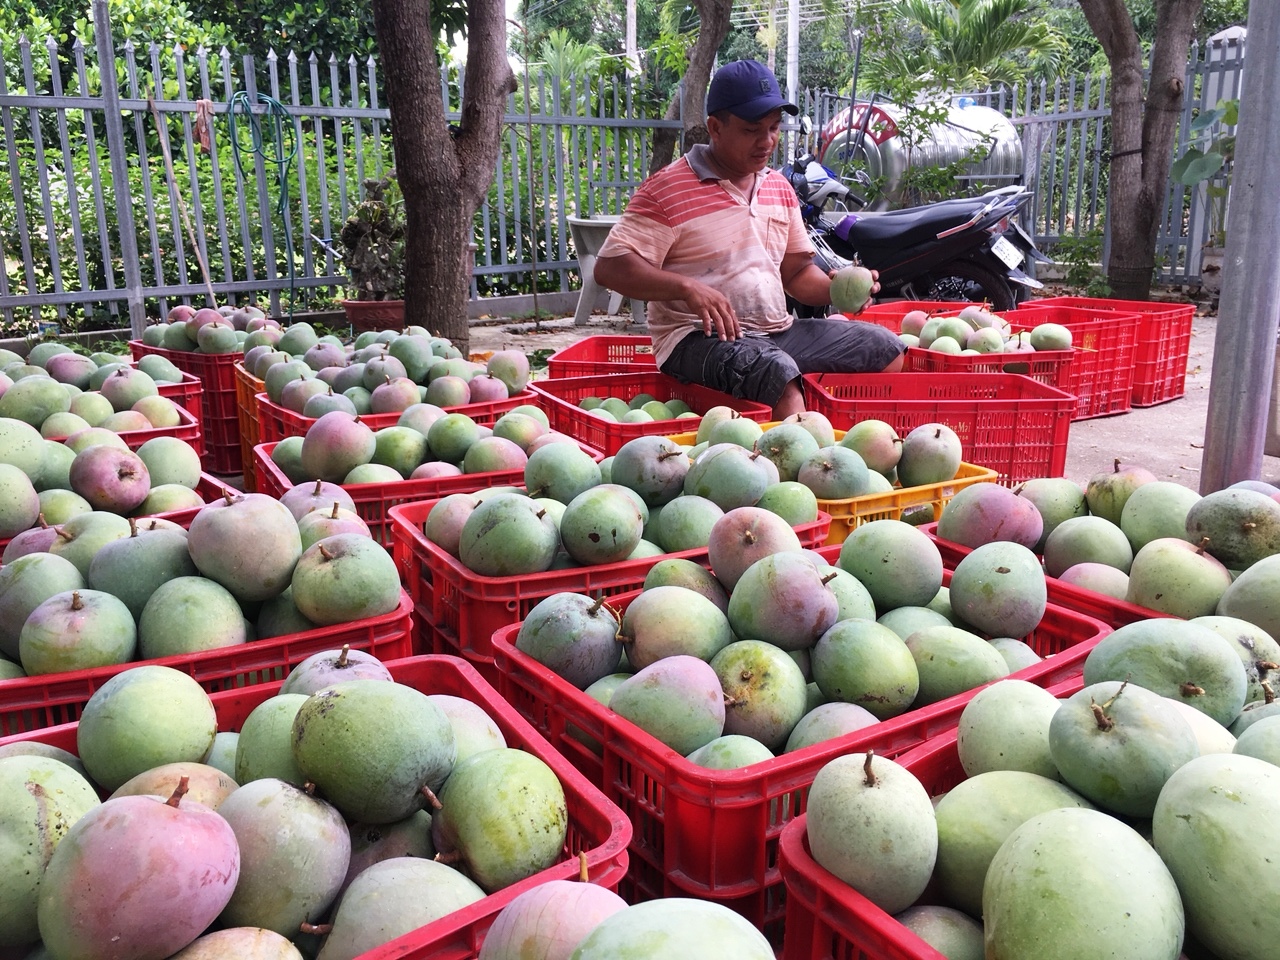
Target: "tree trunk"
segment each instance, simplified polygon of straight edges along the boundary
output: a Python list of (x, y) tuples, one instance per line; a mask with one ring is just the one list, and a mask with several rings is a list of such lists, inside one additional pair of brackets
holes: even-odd
[(1082, 10), (1109, 61), (1112, 76), (1111, 127), (1112, 147), (1107, 219), (1111, 237), (1111, 249), (1106, 271), (1114, 297), (1125, 299), (1149, 299), (1155, 268), (1155, 247), (1168, 186), (1175, 132), (1182, 107), (1189, 48), (1203, 0), (1157, 0), (1156, 36), (1151, 49), (1150, 79), (1144, 90), (1143, 50), (1124, 0), (1079, 0)]
[[(666, 119), (674, 119), (678, 116), (682, 119), (685, 150), (696, 143), (709, 143), (706, 125), (705, 101), (716, 53), (728, 33), (733, 2), (729, 0), (694, 0), (700, 19), (698, 35), (688, 55), (688, 63), (678, 93), (678, 114), (676, 98), (668, 105)], [(649, 175), (673, 160), (676, 139), (674, 131), (662, 129), (655, 132)]]
[(466, 304), (469, 296), (468, 251), (474, 217), (494, 175), (506, 98), (516, 85), (505, 55), (506, 38), (503, 0), (472, 0), (468, 5), (468, 56), (460, 128), (451, 132), (446, 117), (430, 0), (372, 0), (374, 23), (383, 66), (398, 180), (404, 197), (406, 220), (405, 279), (406, 325), (419, 325), (454, 342), (465, 356), (470, 342)]

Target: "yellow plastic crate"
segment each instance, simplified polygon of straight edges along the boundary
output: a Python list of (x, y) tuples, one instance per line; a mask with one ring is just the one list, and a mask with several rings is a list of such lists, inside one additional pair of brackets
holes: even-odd
[[(947, 481), (904, 488), (898, 487), (890, 492), (873, 494), (841, 500), (818, 500), (818, 509), (829, 514), (832, 519), (826, 545), (843, 543), (854, 529), (863, 524), (882, 519), (900, 519), (908, 509), (932, 506), (932, 519), (936, 521), (940, 517), (943, 507), (962, 488), (981, 482), (997, 482), (998, 474), (996, 470), (962, 462), (955, 477)], [(694, 446), (697, 432), (678, 433), (668, 438), (683, 446)], [(835, 429), (834, 434), (837, 441), (843, 438), (845, 431)], [(774, 426), (775, 422), (760, 424), (765, 429)]]

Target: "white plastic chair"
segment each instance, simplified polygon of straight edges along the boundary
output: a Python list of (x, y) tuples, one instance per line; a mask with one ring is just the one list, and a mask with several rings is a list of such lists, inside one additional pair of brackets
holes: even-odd
[[(575, 325), (585, 325), (602, 287), (595, 280), (593, 274), (595, 262), (613, 224), (619, 221), (619, 216), (598, 216), (589, 218), (566, 217), (572, 240), (577, 253), (582, 280), (580, 296), (574, 315)], [(640, 324), (646, 323), (644, 301), (629, 299), (634, 320)], [(611, 290), (607, 314), (617, 316), (624, 295)]]

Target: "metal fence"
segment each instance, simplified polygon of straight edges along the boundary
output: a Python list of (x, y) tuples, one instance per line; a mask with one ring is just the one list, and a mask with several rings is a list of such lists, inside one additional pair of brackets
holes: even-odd
[[(275, 311), (341, 292), (346, 275), (328, 244), (363, 191), (363, 178), (381, 175), (392, 163), (388, 112), (379, 102), (378, 65), (374, 58), (236, 57), (225, 51), (122, 47), (109, 64), (99, 64), (94, 47), (77, 43), (67, 57), (50, 41), (41, 52), (21, 39), (16, 63), (0, 71), (0, 111), (11, 190), (0, 190), (0, 314), (6, 328), (38, 319), (77, 319), (76, 313), (119, 315), (131, 295), (145, 298), (151, 312), (164, 312), (170, 300), (202, 296), (201, 259), (219, 300), (266, 293)], [(542, 290), (569, 290), (578, 278), (565, 217), (617, 213), (646, 174), (653, 131), (681, 123), (659, 119), (663, 104), (640, 101), (638, 92), (616, 81), (590, 81), (537, 74), (508, 101), (501, 154), (488, 200), (476, 217), (473, 297), (527, 290), (536, 270)], [(1105, 78), (1079, 78), (1048, 85), (985, 92), (983, 101), (1006, 112), (1023, 130), (1025, 180), (1038, 188), (1030, 223), (1042, 244), (1087, 232), (1104, 222), (1109, 113)], [(1207, 230), (1203, 192), (1172, 186), (1158, 248), (1164, 280), (1195, 279), (1199, 247)], [(1196, 111), (1238, 93), (1244, 44), (1193, 50), (1182, 129)], [(821, 124), (843, 104), (829, 91), (804, 91), (801, 107)], [(463, 75), (442, 73), (446, 112), (457, 119)], [(208, 153), (201, 152), (196, 120), (205, 109), (213, 121)], [(196, 236), (193, 246), (183, 228), (184, 205)], [(166, 177), (165, 150), (172, 154), (174, 181)]]
[[(228, 53), (124, 45), (104, 75), (116, 74), (115, 110), (94, 48), (77, 41), (67, 59), (52, 42), (38, 52), (24, 39), (18, 42), (17, 84), (0, 69), (0, 120), (6, 139), (10, 191), (0, 191), (0, 316), (8, 328), (21, 318), (66, 320), (71, 307), (119, 316), (133, 288), (161, 315), (171, 299), (199, 297), (205, 292), (200, 263), (205, 263), (219, 301), (266, 293), (277, 313), (282, 303), (304, 305), (318, 293), (339, 295), (347, 277), (332, 243), (349, 211), (363, 196), (365, 177), (378, 177), (393, 165), (388, 110), (380, 105), (377, 61), (267, 56), (262, 62)], [(535, 264), (543, 288), (569, 289), (577, 267), (565, 216), (618, 213), (647, 170), (653, 130), (681, 124), (652, 117), (663, 105), (638, 103), (635, 92), (616, 81), (587, 81), (536, 74), (508, 102), (500, 156), (489, 198), (476, 217), (473, 296), (501, 294), (530, 283)], [(457, 121), (465, 75), (444, 70), (441, 77), (447, 115)], [(200, 149), (196, 119), (205, 110), (212, 121), (207, 154)], [(193, 245), (184, 229), (183, 206), (196, 236)], [(171, 153), (175, 179), (166, 176), (165, 151)]]

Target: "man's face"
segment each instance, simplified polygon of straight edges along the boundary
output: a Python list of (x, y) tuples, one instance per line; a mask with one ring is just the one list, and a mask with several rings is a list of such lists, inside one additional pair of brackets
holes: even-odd
[(715, 157), (731, 176), (738, 177), (756, 173), (764, 169), (769, 163), (779, 138), (783, 111), (779, 108), (754, 121), (745, 120), (730, 114), (726, 122), (721, 122), (716, 116), (708, 117), (708, 128)]

